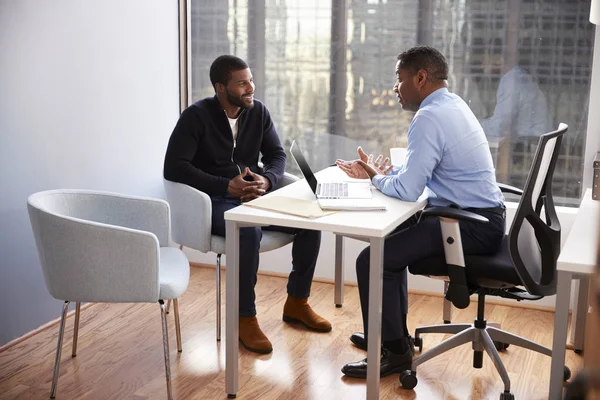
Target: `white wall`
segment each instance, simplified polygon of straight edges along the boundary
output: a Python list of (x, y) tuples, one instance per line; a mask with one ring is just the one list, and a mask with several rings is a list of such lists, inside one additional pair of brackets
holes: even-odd
[[(315, 273), (315, 277), (333, 280), (334, 276), (334, 248), (335, 242), (333, 233), (324, 232), (322, 236), (322, 243)], [(291, 244), (282, 248), (269, 252), (261, 254), (259, 270), (264, 271), (289, 274), (291, 266)], [(366, 247), (367, 243), (345, 237), (344, 242), (344, 281), (349, 282), (356, 282), (355, 261), (359, 253)], [(418, 290), (435, 293), (443, 293), (443, 282), (439, 280), (408, 274), (409, 289)], [(576, 216), (576, 208), (559, 207), (558, 210), (562, 231), (561, 241), (564, 243)], [(205, 254), (189, 249), (184, 250), (191, 262), (215, 265), (216, 255), (212, 253)], [(516, 209), (516, 203), (508, 203), (507, 208), (507, 231), (512, 222)], [(550, 296), (535, 302), (534, 305), (554, 307), (555, 296)], [(498, 298), (493, 299), (514, 304), (513, 300)], [(222, 264), (226, 264), (226, 259), (224, 255)]]
[(108, 0), (98, 1), (62, 0), (45, 1), (25, 0), (0, 0), (0, 304), (0, 345), (60, 316), (60, 302), (51, 298), (46, 290), (26, 210), (26, 196), (36, 191), (54, 188), (86, 188), (162, 197), (162, 164), (168, 138), (179, 115), (178, 28), (177, 1), (151, 0)]

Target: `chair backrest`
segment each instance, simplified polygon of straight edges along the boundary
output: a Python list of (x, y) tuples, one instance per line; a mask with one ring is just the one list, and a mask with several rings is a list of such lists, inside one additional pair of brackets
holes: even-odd
[[(540, 136), (538, 146), (525, 185), (518, 208), (509, 232), (509, 251), (514, 264), (523, 284), (531, 294), (543, 296), (556, 294), (556, 265), (560, 249), (560, 233), (561, 229), (552, 196), (552, 179), (563, 136), (568, 129), (567, 125), (561, 123), (556, 131), (550, 132)], [(545, 219), (541, 214), (543, 208)]]
[(111, 193), (80, 190), (52, 190), (33, 194), (28, 199), (28, 211), (47, 288), (53, 297), (61, 300), (91, 302), (153, 302), (159, 299), (159, 238), (153, 232), (163, 231), (161, 241), (168, 243), (168, 229), (154, 229), (159, 222), (153, 217), (157, 211), (168, 221), (168, 204), (161, 200), (130, 197)]

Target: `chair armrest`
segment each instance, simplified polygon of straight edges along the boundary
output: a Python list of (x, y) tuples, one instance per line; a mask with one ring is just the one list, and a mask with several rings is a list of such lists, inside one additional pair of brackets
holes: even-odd
[(523, 191), (521, 189), (508, 185), (500, 183), (497, 183), (498, 187), (500, 188), (501, 192), (505, 193), (509, 193), (518, 195), (522, 195), (523, 193)]
[(167, 199), (171, 207), (172, 237), (175, 242), (181, 245), (203, 252), (207, 252), (211, 251), (212, 208), (212, 203), (209, 195), (190, 186), (180, 183), (169, 181), (165, 179), (163, 181)]
[(136, 230), (149, 232), (155, 235), (158, 239), (159, 245), (165, 247), (169, 245), (171, 231), (170, 216), (170, 209), (169, 205), (165, 200), (159, 199), (129, 196), (125, 196), (127, 200), (118, 206), (123, 207), (117, 215), (123, 216), (118, 221), (111, 218), (111, 224)]
[(289, 173), (285, 172), (284, 173), (282, 177), (274, 188), (272, 188), (273, 191), (279, 189), (301, 179)]
[(449, 284), (444, 297), (459, 309), (465, 309), (470, 303), (470, 291), (467, 282), (459, 223), (460, 220), (465, 221), (481, 223), (489, 223), (488, 219), (482, 216), (472, 212), (460, 209), (449, 207), (430, 207), (422, 211), (422, 216), (435, 216), (449, 219), (440, 221), (441, 225), (445, 256), (448, 272)]
[(473, 222), (484, 223), (488, 223), (489, 221), (487, 218), (475, 213), (466, 210), (449, 207), (432, 207), (422, 210), (422, 216), (434, 216), (447, 218), (466, 221)]

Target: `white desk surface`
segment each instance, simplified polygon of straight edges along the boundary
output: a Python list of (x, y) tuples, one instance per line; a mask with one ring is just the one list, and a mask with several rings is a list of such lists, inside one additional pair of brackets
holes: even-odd
[(600, 200), (593, 200), (591, 194), (592, 189), (587, 189), (585, 193), (574, 223), (559, 256), (557, 263), (557, 270), (581, 274), (592, 274), (597, 263), (597, 251), (600, 241)]
[[(225, 220), (234, 220), (239, 223), (245, 223), (267, 225), (289, 226), (300, 228), (333, 232), (338, 234), (368, 237), (384, 237), (409, 216), (426, 206), (426, 199), (422, 197), (416, 202), (406, 202), (386, 196), (373, 187), (373, 198), (377, 201), (386, 205), (386, 211), (343, 211), (315, 219), (311, 219), (264, 210), (246, 206), (237, 207), (225, 213)], [(306, 180), (300, 180), (267, 195), (284, 196), (317, 201)], [(322, 182), (352, 180), (337, 167), (330, 167), (316, 173), (317, 179)]]

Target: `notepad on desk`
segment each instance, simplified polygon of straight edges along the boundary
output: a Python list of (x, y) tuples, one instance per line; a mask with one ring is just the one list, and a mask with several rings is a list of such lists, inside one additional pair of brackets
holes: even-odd
[(263, 196), (243, 204), (251, 207), (271, 211), (313, 219), (321, 217), (335, 213), (337, 211), (325, 211), (320, 208), (316, 201), (280, 196)]

